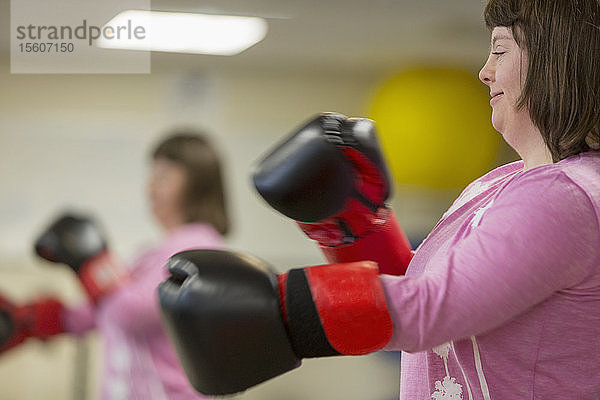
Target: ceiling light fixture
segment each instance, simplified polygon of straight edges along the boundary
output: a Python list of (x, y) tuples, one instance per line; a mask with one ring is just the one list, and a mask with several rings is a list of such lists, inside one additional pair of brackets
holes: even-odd
[(255, 17), (165, 12), (159, 11), (128, 10), (120, 13), (103, 26), (101, 34), (96, 43), (100, 47), (104, 48), (201, 54), (220, 55), (235, 55), (259, 42), (265, 37), (267, 30), (267, 24), (264, 19)]

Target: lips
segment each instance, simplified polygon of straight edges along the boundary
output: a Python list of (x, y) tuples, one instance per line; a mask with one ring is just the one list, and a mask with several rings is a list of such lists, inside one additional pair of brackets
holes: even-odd
[(503, 96), (504, 93), (502, 92), (492, 92), (491, 94), (490, 105), (493, 105), (495, 102), (496, 101)]

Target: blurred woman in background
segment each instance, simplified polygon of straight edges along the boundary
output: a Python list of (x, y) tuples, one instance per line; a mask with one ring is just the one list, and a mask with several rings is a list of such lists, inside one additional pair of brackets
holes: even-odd
[(175, 253), (192, 248), (223, 248), (223, 236), (229, 229), (220, 159), (215, 150), (203, 135), (187, 131), (176, 131), (157, 145), (153, 152), (148, 189), (148, 197), (154, 217), (165, 233), (164, 238), (157, 244), (141, 253), (129, 267), (124, 277), (114, 273), (107, 256), (106, 244), (100, 232), (89, 219), (70, 216), (59, 218), (36, 242), (37, 253), (50, 261), (65, 263), (76, 271), (92, 301), (75, 308), (61, 308), (54, 318), (59, 320), (52, 333), (66, 332), (81, 335), (93, 329), (98, 329), (103, 342), (104, 365), (101, 386), (101, 399), (106, 400), (142, 399), (147, 400), (185, 400), (202, 398), (189, 384), (172, 347), (163, 329), (157, 298), (157, 285), (167, 277), (166, 260)]

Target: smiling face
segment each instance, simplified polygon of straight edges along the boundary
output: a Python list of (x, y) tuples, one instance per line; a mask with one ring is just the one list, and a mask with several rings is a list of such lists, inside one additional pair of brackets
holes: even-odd
[(527, 72), (527, 53), (519, 47), (515, 40), (511, 29), (507, 27), (495, 27), (492, 32), (491, 52), (485, 64), (479, 74), (479, 79), (490, 88), (492, 112), (492, 124), (496, 130), (503, 134), (504, 138), (513, 148), (518, 147), (520, 132), (530, 129), (533, 124), (530, 117), (528, 107), (517, 108), (517, 104), (521, 95)]

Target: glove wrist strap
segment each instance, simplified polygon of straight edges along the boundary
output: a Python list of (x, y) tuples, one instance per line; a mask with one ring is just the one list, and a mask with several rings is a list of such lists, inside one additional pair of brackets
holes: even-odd
[(293, 348), (299, 358), (332, 356), (339, 355), (362, 355), (381, 349), (391, 339), (393, 328), (376, 265), (370, 261), (329, 265), (290, 270), (285, 279), (282, 302), (288, 331)]

